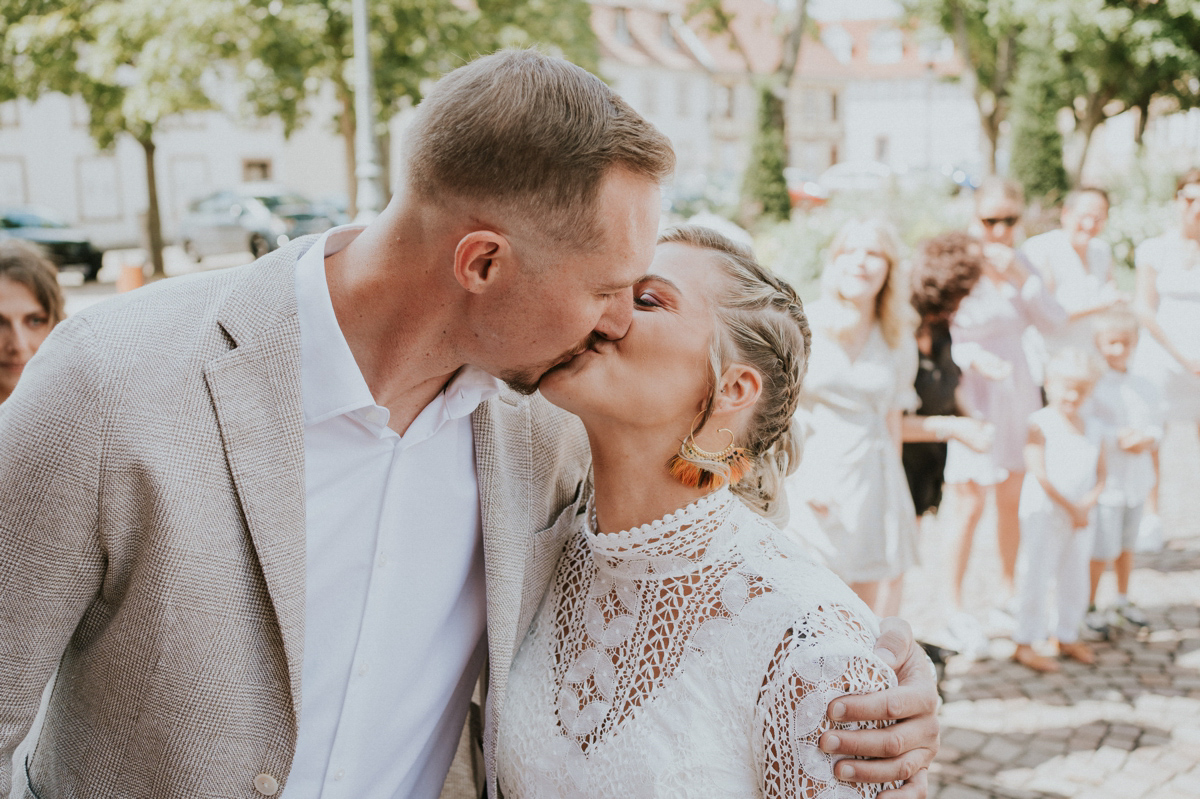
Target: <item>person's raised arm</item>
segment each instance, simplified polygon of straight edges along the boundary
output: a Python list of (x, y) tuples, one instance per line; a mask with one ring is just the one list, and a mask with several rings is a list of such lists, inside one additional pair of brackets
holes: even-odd
[(1144, 247), (1139, 247), (1136, 256), (1135, 287), (1134, 309), (1140, 323), (1167, 352), (1187, 370), (1195, 374), (1200, 374), (1200, 361), (1191, 359), (1184, 355), (1166, 333), (1157, 320), (1158, 295), (1157, 288), (1157, 268), (1153, 262), (1154, 254), (1157, 250), (1147, 252)]
[(100, 370), (95, 341), (84, 321), (70, 320), (59, 325), (32, 359), (11, 397), (0, 408), (0, 653), (0, 797), (10, 794), (13, 751), (32, 727), (43, 690), (87, 608), (99, 591), (106, 563), (97, 532), (102, 432), (98, 415)]
[(927, 771), (940, 746), (940, 731), (936, 716), (939, 704), (934, 666), (922, 648), (915, 642), (910, 625), (898, 618), (890, 617), (880, 621), (881, 634), (875, 645), (875, 653), (896, 672), (898, 686), (875, 692), (836, 698), (827, 707), (827, 718), (838, 724), (857, 722), (896, 722), (892, 725), (859, 730), (833, 729), (820, 736), (819, 747), (824, 752), (869, 759), (857, 760), (844, 759), (835, 764), (835, 777), (846, 782), (878, 783), (903, 782), (901, 786), (878, 793), (879, 799), (923, 799), (927, 792)]

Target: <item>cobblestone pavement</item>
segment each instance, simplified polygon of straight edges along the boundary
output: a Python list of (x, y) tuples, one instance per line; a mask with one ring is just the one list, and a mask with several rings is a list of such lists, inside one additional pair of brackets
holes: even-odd
[[(1000, 636), (993, 637), (987, 656), (977, 660), (951, 659), (943, 683), (943, 746), (930, 774), (931, 799), (1042, 799), (1068, 797), (1115, 799), (1200, 797), (1200, 495), (1191, 476), (1200, 474), (1200, 448), (1193, 431), (1171, 430), (1164, 445), (1163, 513), (1169, 543), (1163, 552), (1137, 556), (1130, 597), (1148, 613), (1151, 627), (1139, 634), (1122, 630), (1112, 641), (1096, 644), (1097, 664), (1090, 667), (1067, 661), (1058, 675), (1038, 675), (1011, 661), (1012, 642)], [(945, 641), (951, 531), (943, 531), (934, 519), (923, 529), (923, 566), (910, 574), (903, 612), (924, 640)], [(975, 545), (963, 603), (986, 626), (1000, 621), (989, 609), (1002, 594), (991, 519), (984, 517)], [(1111, 573), (1101, 583), (1100, 605), (1115, 593)]]

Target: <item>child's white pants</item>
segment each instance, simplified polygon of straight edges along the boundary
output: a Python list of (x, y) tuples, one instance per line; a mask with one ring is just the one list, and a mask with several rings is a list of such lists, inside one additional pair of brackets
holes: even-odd
[(1019, 557), (1021, 567), (1018, 585), (1018, 617), (1014, 641), (1019, 644), (1034, 644), (1045, 640), (1048, 635), (1048, 616), (1050, 593), (1054, 587), (1057, 600), (1057, 616), (1055, 636), (1061, 643), (1072, 643), (1078, 639), (1080, 626), (1086, 612), (1090, 586), (1089, 565), (1093, 544), (1093, 524), (1078, 529), (1073, 528), (1065, 512), (1056, 508), (1050, 512), (1037, 511), (1021, 515), (1021, 535)]

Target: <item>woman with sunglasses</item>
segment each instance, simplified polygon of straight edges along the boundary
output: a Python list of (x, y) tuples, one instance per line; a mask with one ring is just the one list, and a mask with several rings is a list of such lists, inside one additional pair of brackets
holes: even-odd
[[(1140, 244), (1135, 253), (1136, 273), (1135, 307), (1147, 335), (1140, 336), (1131, 371), (1153, 382), (1165, 400), (1164, 417), (1168, 423), (1200, 425), (1200, 232), (1200, 168), (1193, 168), (1180, 177), (1177, 183), (1176, 203), (1179, 216), (1179, 228)], [(1157, 486), (1147, 500), (1141, 537), (1151, 541), (1161, 541), (1161, 523), (1158, 516)]]
[[(980, 453), (955, 440), (949, 442), (945, 478), (954, 490), (963, 528), (955, 561), (954, 597), (961, 609), (962, 589), (976, 528), (984, 510), (987, 491), (994, 491), (997, 513), (997, 535), (1004, 581), (1010, 591), (1013, 587), (1020, 534), (1018, 505), (1025, 468), (1023, 454), (1029, 415), (1042, 406), (1040, 390), (1031, 374), (1023, 346), (1023, 334), (1032, 325), (1045, 332), (1054, 333), (1067, 317), (1024, 256), (1013, 248), (1023, 208), (1023, 192), (1014, 182), (989, 177), (975, 193), (976, 219), (970, 232), (983, 242), (983, 275), (960, 305), (952, 326), (953, 358), (963, 372), (961, 387), (963, 400), (995, 428), (993, 447)], [(966, 625), (968, 618), (959, 613), (950, 626), (961, 638), (978, 638), (955, 628)]]

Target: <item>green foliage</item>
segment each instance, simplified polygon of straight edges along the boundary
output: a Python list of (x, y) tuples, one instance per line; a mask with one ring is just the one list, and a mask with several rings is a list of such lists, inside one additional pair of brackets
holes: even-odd
[[(598, 46), (590, 26), (590, 8), (584, 0), (480, 0), (473, 4), (441, 0), (371, 0), (368, 9), (377, 123), (380, 127), (405, 106), (419, 102), (429, 82), (478, 55), (506, 47), (540, 46), (595, 71), (599, 61)], [(237, 58), (237, 77), (242, 80), (245, 97), (254, 115), (280, 115), (288, 134), (306, 118), (304, 100), (328, 81), (333, 83), (349, 108), (353, 102), (353, 33), (351, 0), (236, 0), (243, 8), (244, 23), (232, 48)]]
[(3, 50), (8, 80), (1, 80), (14, 94), (34, 99), (44, 93), (55, 91), (82, 97), (90, 112), (89, 129), (99, 148), (109, 148), (118, 134), (127, 132), (141, 141), (149, 141), (155, 126), (165, 118), (181, 112), (211, 108), (213, 104), (201, 86), (213, 59), (212, 39), (216, 30), (227, 21), (226, 1), (186, 2), (179, 0), (50, 0), (34, 3), (23, 0), (0, 0), (0, 13), (4, 26)]
[(783, 171), (787, 160), (784, 136), (784, 101), (766, 81), (759, 88), (758, 122), (749, 161), (743, 180), (743, 201), (751, 223), (759, 217), (771, 220), (787, 220), (790, 214), (790, 200)]
[(1010, 175), (1024, 186), (1028, 200), (1041, 202), (1043, 206), (1055, 205), (1064, 197), (1068, 187), (1067, 175), (1063, 162), (1063, 138), (1056, 125), (1056, 113), (1070, 101), (1062, 91), (1063, 75), (1057, 59), (1048, 47), (1031, 47), (1019, 67), (1014, 89), (1012, 154), (1009, 167)]

